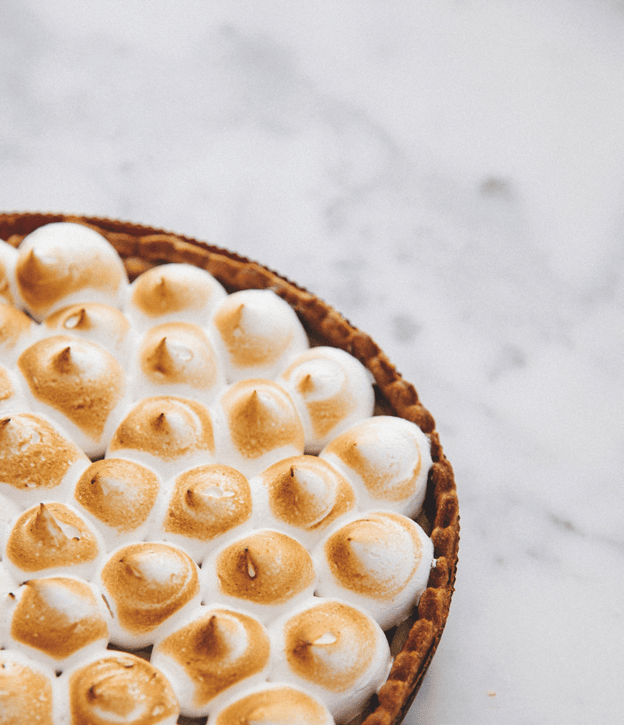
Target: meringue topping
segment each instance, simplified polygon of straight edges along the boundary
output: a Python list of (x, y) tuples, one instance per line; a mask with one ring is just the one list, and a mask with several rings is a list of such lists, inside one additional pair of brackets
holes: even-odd
[(22, 513), (15, 523), (8, 538), (5, 549), (5, 554), (9, 562), (21, 572), (35, 573), (50, 569), (56, 569), (95, 564), (98, 556), (101, 552), (101, 546), (95, 534), (79, 516), (68, 506), (55, 502), (38, 504)]
[(159, 642), (154, 649), (151, 662), (167, 671), (167, 658), (171, 658), (182, 669), (192, 684), (192, 702), (181, 710), (194, 715), (209, 714), (208, 704), (217, 696), (263, 671), (269, 663), (270, 644), (267, 632), (260, 622), (247, 614), (232, 610), (216, 608), (206, 611)]
[(218, 334), (218, 339), (224, 350), (228, 379), (235, 380), (247, 377), (272, 377), (289, 358), (308, 347), (307, 337), (301, 323), (290, 305), (270, 290), (247, 289), (231, 294), (220, 302), (213, 317), (213, 323)]
[(152, 320), (152, 324), (158, 318), (177, 316), (188, 318), (195, 313), (203, 313), (207, 316), (216, 303), (226, 295), (225, 291), (220, 283), (205, 270), (188, 264), (170, 263), (154, 267), (138, 276), (131, 286), (128, 309), (132, 306), (139, 312)]
[(25, 350), (18, 360), (18, 365), (29, 387), (34, 399), (57, 411), (93, 441), (99, 441), (111, 414), (122, 401), (125, 389), (125, 374), (119, 362), (107, 351), (96, 343), (63, 335), (42, 339)]
[(33, 340), (36, 324), (22, 311), (8, 304), (0, 304), (0, 348), (4, 360), (11, 359), (20, 351), (23, 344)]
[[(186, 386), (189, 390), (189, 395), (206, 393), (218, 384), (223, 386), (225, 382), (220, 372), (215, 354), (206, 335), (199, 326), (182, 322), (173, 322), (150, 328), (143, 337), (138, 352), (138, 368), (152, 394), (167, 386), (172, 388), (169, 392), (173, 393), (176, 387)], [(140, 387), (142, 380), (138, 379), (135, 383)]]
[(355, 495), (351, 486), (346, 479), (327, 462), (315, 456), (303, 455), (284, 459), (271, 466), (262, 473), (260, 478), (267, 492), (270, 511), (277, 521), (307, 532), (322, 531), (339, 517), (355, 509)]
[(113, 552), (105, 564), (100, 575), (106, 594), (113, 601), (117, 621), (129, 634), (138, 636), (149, 634), (183, 607), (199, 595), (199, 583), (197, 566), (187, 553), (176, 547), (160, 542), (142, 542), (123, 547)]
[(159, 396), (144, 399), (137, 403), (120, 424), (113, 435), (107, 452), (107, 456), (118, 451), (127, 450), (145, 453), (165, 461), (173, 461), (198, 452), (214, 456), (214, 442), (211, 416), (207, 407), (197, 401), (169, 396)]
[(95, 518), (106, 526), (113, 528), (120, 534), (134, 531), (146, 521), (156, 502), (160, 487), (160, 480), (153, 471), (135, 462), (123, 459), (108, 458), (94, 462), (87, 468), (78, 481), (74, 493), (74, 500)]
[(88, 583), (80, 579), (64, 577), (51, 577), (29, 580), (23, 584), (19, 599), (13, 613), (11, 623), (11, 635), (16, 642), (35, 648), (59, 663), (79, 651), (94, 643), (100, 642), (103, 650), (108, 642), (108, 626), (92, 589)]
[(21, 725), (25, 723), (41, 725), (55, 725), (53, 704), (54, 694), (52, 682), (52, 675), (45, 672), (32, 663), (26, 658), (12, 651), (2, 650), (0, 654), (0, 707), (3, 725)]
[(229, 387), (220, 400), (222, 408), (225, 414), (232, 443), (236, 451), (245, 459), (257, 459), (269, 452), (284, 446), (289, 446), (299, 453), (303, 453), (304, 439), (303, 429), (300, 419), (288, 394), (275, 382), (262, 379), (251, 379), (238, 382)]
[(334, 720), (323, 703), (303, 690), (287, 685), (268, 684), (257, 688), (227, 705), (214, 716), (210, 725), (334, 725)]
[(167, 512), (163, 522), (163, 532), (181, 535), (207, 542), (242, 524), (250, 518), (252, 510), (252, 501), (250, 488), (246, 477), (231, 467), (215, 464), (192, 468), (178, 476), (175, 481)]
[(316, 579), (311, 557), (301, 543), (281, 532), (269, 530), (257, 530), (225, 547), (218, 555), (216, 561), (216, 571), (221, 592), (227, 596), (266, 606), (280, 605), (285, 603), (311, 586)]
[(89, 460), (77, 445), (63, 437), (43, 416), (29, 413), (13, 414), (0, 419), (0, 487), (15, 491), (15, 498), (44, 494), (49, 495), (64, 482), (65, 477), (73, 466), (80, 463), (85, 467), (89, 464)]
[(122, 261), (115, 250), (101, 234), (85, 226), (69, 223), (57, 223), (43, 226), (24, 238), (18, 249), (15, 274), (20, 293), (32, 315), (39, 320), (64, 300), (79, 293), (85, 298), (95, 295), (96, 301), (107, 302), (111, 300), (117, 303), (117, 296), (128, 280)]
[(165, 677), (147, 661), (131, 654), (109, 652), (104, 656), (73, 671), (69, 677), (69, 702), (72, 725), (153, 725), (176, 723), (179, 707), (174, 691)]

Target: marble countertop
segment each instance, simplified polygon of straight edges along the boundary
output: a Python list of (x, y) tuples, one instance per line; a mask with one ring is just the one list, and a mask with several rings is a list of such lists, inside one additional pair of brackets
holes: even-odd
[(3, 0), (0, 10), (0, 209), (56, 211), (116, 217), (170, 229), (218, 244), (259, 260), (316, 292), (377, 340), (434, 414), (459, 487), (462, 531), (457, 587), (446, 632), (405, 725), (604, 723), (619, 721), (624, 670), (624, 364), (624, 6), (615, 0), (463, 0), (316, 0), (306, 3), (163, 0)]

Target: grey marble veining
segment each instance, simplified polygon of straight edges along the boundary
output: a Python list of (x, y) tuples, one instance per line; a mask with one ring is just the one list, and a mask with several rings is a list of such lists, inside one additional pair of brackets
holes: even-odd
[(91, 0), (4, 0), (0, 8), (0, 207), (4, 210), (43, 210), (105, 215), (159, 226), (204, 239), (255, 258), (321, 295), (377, 340), (434, 414), (459, 485), (462, 532), (457, 588), (446, 633), (405, 725), (604, 723), (618, 722), (624, 669), (624, 483), (624, 243), (624, 7), (608, 0), (422, 2), (321, 0), (305, 4)]

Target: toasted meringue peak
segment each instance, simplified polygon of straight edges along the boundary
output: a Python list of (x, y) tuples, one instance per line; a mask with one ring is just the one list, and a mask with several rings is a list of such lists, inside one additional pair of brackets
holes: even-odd
[(0, 303), (5, 303), (12, 306), (16, 303), (15, 282), (15, 268), (17, 260), (17, 251), (13, 246), (0, 239)]
[(268, 635), (263, 625), (255, 618), (245, 613), (229, 609), (202, 607), (191, 619), (155, 645), (150, 661), (168, 676), (179, 696), (182, 714), (194, 717), (209, 715), (219, 702), (231, 697), (244, 686), (252, 685), (265, 679), (269, 664), (270, 646)]
[(248, 379), (231, 385), (219, 399), (219, 406), (225, 419), (225, 428), (218, 440), (218, 453), (222, 460), (226, 461), (247, 475), (254, 475), (272, 463), (284, 457), (303, 453), (304, 437), (302, 424), (292, 401), (284, 389), (273, 381), (261, 379)]
[(37, 324), (23, 312), (8, 304), (0, 304), (0, 352), (5, 363), (12, 365), (24, 349), (35, 342), (37, 333)]
[(24, 506), (32, 505), (35, 501), (53, 496), (58, 499), (64, 498), (67, 488), (75, 482), (80, 474), (89, 464), (89, 460), (78, 446), (60, 434), (48, 420), (41, 415), (30, 413), (11, 413), (0, 418), (0, 492)]
[(161, 672), (147, 661), (129, 653), (107, 652), (104, 656), (77, 667), (68, 676), (70, 725), (120, 725), (173, 725), (177, 722), (179, 707), (173, 688)]
[(219, 303), (213, 318), (213, 323), (217, 333), (217, 341), (223, 356), (228, 380), (234, 381), (250, 377), (272, 378), (286, 365), (293, 356), (308, 348), (309, 344), (304, 328), (290, 305), (270, 290), (247, 289), (230, 294)]
[(3, 415), (12, 411), (22, 412), (29, 409), (29, 405), (27, 402), (22, 389), (21, 381), (13, 371), (0, 364), (0, 414)]
[(286, 607), (293, 605), (303, 597), (311, 594), (316, 580), (315, 572), (311, 557), (303, 545), (288, 535), (274, 530), (259, 529), (221, 548), (202, 566), (202, 576), (206, 585), (206, 600), (209, 600), (214, 587), (215, 601), (217, 596), (228, 603), (245, 607), (265, 621), (275, 616)]
[(374, 394), (371, 374), (358, 360), (343, 350), (329, 347), (314, 347), (299, 354), (277, 379), (290, 393), (301, 415), (306, 435), (306, 451), (317, 453), (328, 440), (357, 421), (372, 416), (374, 407)]
[(274, 655), (269, 679), (274, 681), (291, 683), (308, 689), (324, 701), (338, 722), (345, 722), (356, 715), (385, 679), (390, 661), (390, 651), (387, 639), (377, 622), (362, 610), (339, 600), (314, 597), (272, 624), (269, 628)]
[[(61, 222), (45, 225), (24, 238), (18, 249), (15, 274), (19, 292), (28, 310), (38, 321), (51, 311), (80, 297), (82, 301), (96, 301), (120, 306), (121, 294), (127, 284), (127, 276), (122, 261), (115, 250), (104, 237), (94, 230), (82, 225)], [(97, 274), (92, 273), (97, 268)]]
[(40, 725), (56, 725), (54, 704), (55, 694), (54, 673), (18, 652), (3, 649), (0, 653), (0, 709), (3, 725), (24, 725), (24, 723)]
[(419, 427), (410, 421), (390, 416), (376, 416), (356, 424), (331, 441), (320, 453), (320, 457), (327, 460), (345, 475), (353, 484), (360, 501), (360, 508), (384, 507), (412, 517), (417, 515), (422, 505), (425, 494), (428, 472), (432, 464), (429, 441)]
[(211, 718), (211, 725), (335, 725), (335, 721), (324, 703), (306, 691), (290, 685), (268, 683), (249, 690), (217, 711)]
[(249, 522), (252, 514), (252, 498), (248, 479), (238, 471), (230, 467), (218, 464), (209, 464), (192, 468), (182, 473), (176, 478), (171, 492), (167, 499), (163, 514), (158, 522), (158, 531), (153, 531), (153, 536), (160, 536), (185, 548), (198, 561), (226, 535), (240, 531), (240, 527)]
[(100, 574), (103, 591), (115, 615), (115, 620), (111, 630), (111, 641), (121, 646), (140, 647), (152, 643), (160, 628), (172, 617), (179, 614), (188, 604), (199, 603), (199, 583), (197, 566), (185, 551), (169, 544), (157, 542), (142, 542), (122, 547), (111, 554), (104, 565)]
[(433, 547), (431, 541), (417, 523), (402, 515), (386, 511), (361, 514), (341, 526), (327, 537), (314, 551), (314, 560), (318, 571), (319, 583), (316, 594), (323, 597), (341, 597), (360, 606), (370, 613), (384, 629), (399, 623), (406, 616), (425, 588), (433, 561)]
[(19, 589), (17, 602), (12, 612), (11, 625), (11, 646), (20, 646), (26, 651), (36, 650), (44, 656), (44, 661), (55, 667), (69, 666), (77, 652), (82, 657), (95, 650), (105, 650), (108, 640), (108, 615), (102, 602), (92, 586), (82, 579), (71, 577), (51, 577), (28, 580)]
[(111, 458), (106, 458), (93, 463), (87, 468), (79, 479), (74, 490), (73, 500), (101, 529), (109, 548), (128, 542), (121, 539), (141, 538), (156, 503), (161, 484), (158, 476), (149, 468), (130, 460)]
[(63, 335), (43, 339), (26, 349), (19, 358), (18, 365), (30, 391), (34, 406), (41, 406), (44, 411), (59, 419), (61, 423), (70, 426), (70, 430), (80, 437), (81, 446), (89, 456), (95, 457), (103, 454), (106, 444), (103, 438), (112, 415), (123, 402), (125, 394), (125, 374), (119, 362), (107, 351), (96, 343)]
[(191, 265), (180, 263), (171, 263), (154, 267), (138, 276), (130, 286), (128, 298), (125, 307), (128, 315), (144, 328), (158, 323), (177, 319), (181, 319), (198, 324), (206, 324), (218, 302), (226, 296), (225, 288), (207, 271)]
[(217, 392), (225, 386), (225, 380), (210, 342), (204, 331), (199, 326), (183, 322), (173, 322), (149, 328), (140, 342), (134, 367), (133, 384), (137, 397), (160, 394), (184, 395), (198, 399), (207, 404), (211, 402)]
[(270, 526), (287, 526), (286, 532), (295, 536), (308, 546), (317, 542), (323, 532), (341, 516), (355, 510), (356, 498), (350, 483), (335, 469), (325, 461), (315, 456), (303, 455), (283, 459), (267, 468), (257, 479), (266, 497), (268, 508), (267, 514), (271, 520)]
[(107, 451), (107, 457), (123, 453), (123, 457), (134, 457), (141, 462), (154, 463), (159, 474), (162, 464), (175, 464), (184, 461), (189, 465), (193, 465), (193, 456), (212, 461), (214, 454), (214, 443), (212, 419), (209, 409), (197, 401), (170, 396), (158, 396), (144, 399), (136, 403), (114, 432)]
[(124, 314), (117, 308), (106, 304), (94, 302), (84, 302), (63, 307), (45, 318), (42, 324), (42, 330), (45, 335), (63, 334), (96, 342), (106, 349), (117, 359), (123, 362), (127, 356), (127, 348), (129, 344), (130, 323)]
[(44, 576), (48, 573), (56, 573), (65, 572), (88, 577), (94, 570), (103, 551), (103, 542), (95, 530), (91, 529), (72, 507), (56, 502), (39, 503), (22, 513), (14, 523), (6, 543), (4, 555), (7, 567), (15, 573), (16, 578), (23, 578), (23, 574), (34, 576)]

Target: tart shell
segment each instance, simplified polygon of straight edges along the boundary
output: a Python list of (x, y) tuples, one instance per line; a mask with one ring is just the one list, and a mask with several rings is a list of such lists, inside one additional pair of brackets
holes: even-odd
[(122, 257), (131, 280), (150, 267), (161, 263), (180, 262), (193, 264), (208, 271), (222, 283), (228, 292), (253, 288), (270, 288), (289, 303), (299, 316), (313, 344), (330, 345), (344, 349), (360, 360), (371, 372), (375, 378), (376, 413), (402, 417), (417, 424), (430, 438), (433, 463), (429, 476), (423, 511), (417, 519), (433, 540), (436, 566), (432, 569), (426, 589), (413, 613), (407, 635), (397, 633), (391, 645), (398, 648), (388, 679), (365, 714), (361, 725), (399, 725), (410, 707), (435, 652), (447, 620), (455, 582), (459, 540), (459, 507), (453, 470), (443, 451), (432, 414), (421, 404), (414, 385), (404, 380), (385, 354), (369, 336), (349, 323), (340, 313), (310, 292), (258, 263), (231, 252), (188, 237), (171, 233), (152, 227), (106, 218), (40, 213), (0, 213), (0, 238), (17, 247), (24, 237), (42, 225), (54, 222), (74, 222), (90, 226), (105, 236)]

